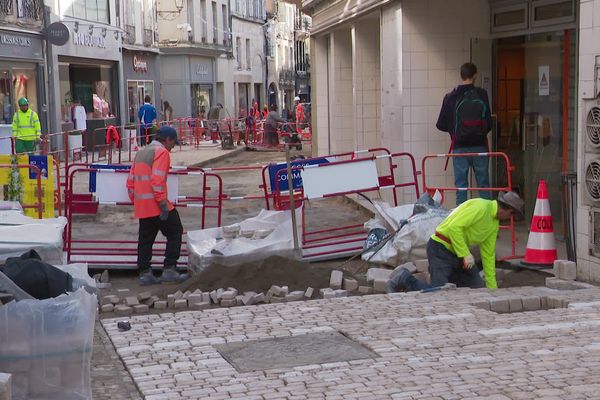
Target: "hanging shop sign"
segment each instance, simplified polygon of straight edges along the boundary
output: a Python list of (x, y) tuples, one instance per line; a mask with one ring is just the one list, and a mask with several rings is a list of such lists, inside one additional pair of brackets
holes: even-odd
[(56, 22), (49, 25), (45, 30), (45, 35), (47, 40), (52, 44), (58, 46), (62, 46), (66, 44), (69, 40), (70, 36), (70, 32), (68, 27), (64, 23), (60, 22)]

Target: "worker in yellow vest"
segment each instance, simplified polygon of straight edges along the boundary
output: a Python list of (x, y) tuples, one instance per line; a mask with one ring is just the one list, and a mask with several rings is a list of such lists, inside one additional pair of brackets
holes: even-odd
[(12, 130), (13, 136), (15, 139), (15, 153), (30, 153), (34, 152), (41, 136), (41, 125), (37, 113), (30, 109), (28, 99), (22, 96), (18, 101), (20, 111), (15, 112), (13, 117)]

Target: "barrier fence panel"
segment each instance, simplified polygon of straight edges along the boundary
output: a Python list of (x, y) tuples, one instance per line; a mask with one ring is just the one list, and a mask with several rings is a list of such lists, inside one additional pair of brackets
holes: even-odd
[(25, 203), (22, 193), (19, 197), (19, 202), (24, 210), (31, 209), (37, 209), (37, 219), (43, 219), (43, 214), (42, 185), (42, 176), (40, 168), (38, 166), (29, 164), (0, 164), (0, 170), (3, 176), (5, 173), (8, 182), (13, 171), (14, 170), (27, 170), (29, 175), (35, 174), (36, 186), (35, 194), (33, 197), (38, 200), (34, 203)]
[[(132, 232), (125, 232), (130, 219), (125, 217), (120, 220), (116, 215), (102, 216), (103, 207), (108, 207), (113, 210), (117, 207), (126, 207), (132, 212), (132, 204), (127, 195), (125, 184), (129, 171), (129, 166), (80, 164), (69, 166), (68, 184), (65, 189), (65, 215), (68, 221), (65, 233), (65, 251), (67, 255), (67, 263), (85, 260), (90, 265), (111, 268), (136, 268), (137, 240), (131, 240), (131, 234), (137, 239), (137, 222)], [(179, 210), (188, 209), (201, 209), (195, 220), (188, 214), (181, 219), (185, 226), (188, 221), (193, 220), (193, 229), (203, 229), (207, 227), (207, 209), (215, 209), (217, 225), (220, 225), (221, 212), (222, 180), (218, 175), (208, 173), (198, 168), (178, 168), (170, 170), (168, 183), (170, 199)], [(97, 237), (97, 232), (82, 239), (82, 232), (78, 232), (74, 227), (80, 214), (94, 214), (99, 218), (111, 218), (105, 229), (112, 233), (110, 238)], [(162, 256), (165, 250), (166, 241), (157, 241), (153, 252), (152, 265), (155, 266), (162, 263)], [(187, 253), (184, 240), (179, 265), (186, 265)], [(179, 190), (185, 187), (194, 191), (192, 194), (181, 195)], [(194, 184), (184, 185), (184, 179), (200, 180)], [(88, 191), (77, 189), (89, 181)], [(208, 197), (211, 190), (217, 193), (216, 197)], [(123, 234), (125, 238), (118, 239), (119, 233)]]
[[(514, 169), (507, 154), (500, 152), (486, 152), (482, 153), (445, 154), (432, 154), (424, 156), (422, 160), (422, 179), (423, 191), (432, 194), (438, 191), (442, 194), (442, 203), (444, 199), (444, 192), (449, 191), (457, 192), (460, 191), (470, 192), (475, 191), (503, 192), (512, 191), (512, 172)], [(427, 179), (428, 177), (426, 166), (428, 161), (436, 159), (450, 159), (458, 157), (491, 157), (503, 159), (506, 167), (506, 186), (485, 188), (471, 187), (459, 188), (452, 186), (441, 185), (437, 186), (430, 184)], [(511, 255), (506, 257), (498, 258), (499, 262), (511, 259), (524, 258), (516, 254), (516, 234), (514, 218), (511, 217), (509, 225), (501, 225), (500, 229), (509, 231), (511, 236)]]
[[(298, 184), (293, 181), (291, 190), (296, 202), (301, 207), (305, 201), (338, 197), (354, 194), (366, 194), (372, 192), (393, 191), (394, 207), (398, 206), (396, 191), (401, 188), (414, 188), (415, 194), (415, 201), (419, 196), (419, 192), (416, 167), (413, 155), (406, 153), (398, 153), (392, 154), (386, 149), (379, 148), (357, 152), (353, 152), (351, 158), (322, 163), (305, 163), (292, 167), (292, 174), (299, 172), (301, 176)], [(363, 227), (364, 223), (339, 226), (316, 230), (309, 230), (306, 211), (306, 207), (302, 207), (301, 223), (302, 227), (302, 247), (304, 259), (315, 260), (326, 257), (347, 255), (362, 250), (366, 235)], [(283, 168), (276, 172), (274, 199), (275, 206), (279, 206), (276, 199), (290, 196), (288, 181), (280, 179), (287, 175), (287, 169)], [(398, 159), (407, 158), (412, 166), (411, 176), (412, 180), (405, 182), (396, 182), (393, 171), (397, 166)], [(382, 172), (376, 163), (381, 160), (386, 160), (390, 170)], [(367, 157), (357, 158), (357, 154), (372, 153)], [(280, 182), (285, 182), (284, 191), (279, 186)], [(385, 154), (374, 155), (380, 151)], [(289, 201), (285, 206), (289, 208)]]

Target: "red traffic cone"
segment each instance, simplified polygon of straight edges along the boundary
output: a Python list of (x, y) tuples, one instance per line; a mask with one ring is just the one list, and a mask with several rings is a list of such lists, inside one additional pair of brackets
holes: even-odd
[(525, 256), (523, 263), (529, 265), (552, 265), (557, 258), (557, 252), (555, 244), (554, 232), (547, 187), (545, 180), (540, 180), (539, 182), (536, 203), (531, 225)]

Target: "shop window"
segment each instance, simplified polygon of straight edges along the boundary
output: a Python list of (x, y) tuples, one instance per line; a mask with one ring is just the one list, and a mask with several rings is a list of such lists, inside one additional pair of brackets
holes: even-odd
[(252, 60), (251, 62), (252, 57), (251, 48), (251, 44), (250, 39), (246, 39), (246, 66), (247, 70), (251, 70), (252, 64)]
[(192, 117), (198, 117), (202, 111), (206, 116), (211, 106), (212, 88), (198, 84), (191, 84), (192, 96)]
[(526, 4), (521, 4), (519, 5), (510, 6), (494, 9), (492, 9), (492, 31), (495, 32), (512, 30), (517, 29), (526, 29), (528, 25), (527, 9), (528, 5)]
[(39, 113), (37, 98), (37, 92), (36, 71), (32, 68), (6, 68), (4, 69), (0, 68), (0, 124), (11, 124), (13, 115), (17, 108), (18, 99), (25, 97), (29, 100), (30, 108)]
[(574, 5), (572, 1), (542, 0), (543, 1), (536, 2), (532, 4), (533, 12), (532, 11), (533, 17), (532, 26), (541, 26), (560, 23), (574, 22)]
[(136, 123), (136, 119), (138, 111), (143, 104), (146, 96), (149, 96), (152, 104), (156, 105), (154, 94), (154, 81), (142, 81), (129, 80), (127, 81), (128, 119), (128, 123)]
[(108, 24), (110, 23), (109, 12), (109, 7), (108, 0), (61, 0), (66, 2), (65, 3), (64, 15), (85, 20)]

